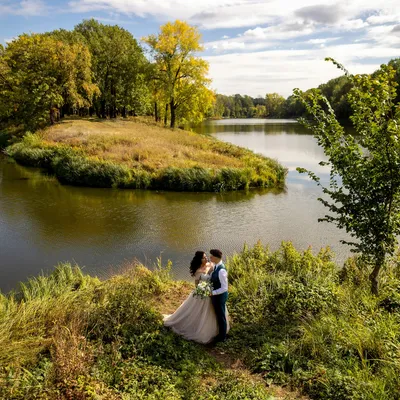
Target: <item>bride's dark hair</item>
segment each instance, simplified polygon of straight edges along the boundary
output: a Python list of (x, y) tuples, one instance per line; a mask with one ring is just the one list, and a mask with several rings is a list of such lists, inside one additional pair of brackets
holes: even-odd
[(190, 264), (190, 272), (191, 276), (194, 276), (198, 268), (201, 266), (203, 257), (205, 253), (204, 251), (196, 251), (195, 255), (192, 260)]

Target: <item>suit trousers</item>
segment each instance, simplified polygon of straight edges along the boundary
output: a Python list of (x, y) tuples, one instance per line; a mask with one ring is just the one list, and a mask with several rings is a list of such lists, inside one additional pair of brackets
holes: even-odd
[(219, 332), (215, 340), (218, 341), (223, 341), (226, 339), (227, 327), (226, 315), (225, 311), (226, 307), (226, 302), (228, 298), (228, 292), (225, 292), (219, 295), (212, 295), (211, 299), (216, 315)]

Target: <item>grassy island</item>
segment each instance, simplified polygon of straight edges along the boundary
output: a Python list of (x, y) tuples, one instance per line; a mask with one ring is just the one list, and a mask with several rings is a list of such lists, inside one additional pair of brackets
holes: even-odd
[(153, 273), (138, 264), (121, 274), (104, 281), (83, 274), (80, 269), (67, 264), (59, 265), (50, 276), (31, 279), (15, 292), (0, 297), (0, 398), (9, 399), (231, 399), (263, 399), (390, 400), (400, 398), (400, 294), (399, 258), (392, 259), (382, 282), (380, 296), (371, 296), (368, 277), (357, 258), (349, 259), (341, 270), (333, 263), (329, 249), (322, 249), (316, 256), (309, 250), (297, 252), (290, 243), (283, 243), (278, 251), (272, 252), (260, 244), (232, 256), (227, 262), (230, 279), (230, 297), (228, 303), (233, 326), (228, 341), (212, 350), (184, 340), (163, 326), (162, 314), (172, 312), (192, 290), (192, 283), (172, 281), (169, 274), (171, 265), (156, 267)]
[(184, 191), (217, 191), (240, 190), (259, 187), (264, 188), (283, 187), (287, 170), (276, 161), (256, 154), (249, 150), (202, 135), (187, 131), (167, 129), (143, 119), (132, 120), (113, 120), (75, 119), (67, 120), (40, 132), (25, 135), (22, 141), (8, 147), (5, 152), (23, 165), (45, 168), (54, 173), (61, 182), (73, 185), (143, 189), (154, 189)]

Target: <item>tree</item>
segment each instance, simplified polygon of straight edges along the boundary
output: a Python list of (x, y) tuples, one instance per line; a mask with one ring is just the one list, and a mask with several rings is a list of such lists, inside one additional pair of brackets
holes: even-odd
[[(396, 93), (395, 72), (391, 66), (383, 65), (372, 75), (351, 75), (339, 64), (332, 59), (328, 59), (344, 71), (352, 86), (348, 98), (354, 114), (350, 117), (355, 129), (355, 134), (347, 133), (337, 120), (329, 103), (319, 90), (314, 89), (307, 94), (302, 93), (299, 89), (295, 89), (294, 94), (301, 100), (314, 120), (303, 122), (314, 134), (329, 160), (326, 164), (331, 167), (329, 187), (323, 187), (323, 192), (331, 197), (331, 201), (319, 199), (334, 215), (326, 215), (318, 221), (334, 222), (339, 228), (345, 228), (357, 242), (341, 242), (351, 245), (354, 252), (359, 252), (370, 269), (371, 292), (378, 295), (378, 276), (385, 263), (386, 256), (394, 253), (397, 241), (396, 237), (400, 232), (400, 103), (395, 104)], [(305, 172), (322, 187), (320, 180), (314, 173), (298, 167), (298, 172)]]
[(305, 113), (305, 108), (301, 101), (296, 97), (296, 96), (292, 95), (286, 99), (284, 104), (283, 107), (283, 116), (289, 118), (299, 117), (304, 115)]
[(400, 102), (400, 58), (398, 58), (390, 60), (388, 64), (396, 71), (396, 75), (395, 79), (397, 83), (397, 95), (395, 101), (396, 102)]
[(321, 91), (323, 95), (327, 98), (333, 109), (337, 118), (339, 119), (348, 120), (351, 114), (351, 108), (347, 99), (347, 94), (351, 88), (351, 84), (347, 77), (345, 75), (329, 80), (327, 83), (323, 84), (318, 87)]
[[(126, 115), (128, 110), (135, 114), (145, 112), (150, 105), (149, 100), (150, 94), (144, 78), (145, 71), (147, 67), (147, 61), (141, 48), (130, 32), (118, 26), (104, 25), (92, 19), (84, 21), (76, 26), (74, 32), (83, 37), (92, 54), (94, 79), (100, 89), (101, 93), (95, 100), (95, 106), (97, 114), (104, 119), (108, 116), (114, 118), (119, 114)], [(141, 105), (147, 105), (142, 110)]]
[[(170, 120), (170, 127), (175, 127), (177, 116), (181, 118), (185, 116), (182, 110), (186, 108), (185, 105), (192, 92), (195, 97), (202, 91), (207, 92), (210, 81), (206, 76), (208, 72), (208, 63), (200, 58), (194, 56), (196, 52), (203, 50), (200, 40), (201, 36), (197, 29), (184, 22), (178, 20), (173, 23), (168, 23), (162, 26), (160, 32), (157, 36), (152, 34), (142, 40), (149, 45), (151, 53), (155, 61), (157, 68), (157, 73), (152, 77), (158, 82), (159, 86), (163, 93), (167, 109), (169, 106)], [(198, 103), (192, 102), (192, 106), (196, 107)], [(203, 98), (208, 98), (208, 96), (203, 96)], [(199, 107), (198, 112), (201, 112)], [(199, 104), (203, 108), (205, 107)]]
[[(2, 101), (0, 108), (0, 114), (8, 120), (16, 124), (23, 124), (27, 127), (34, 129), (41, 125), (54, 122), (58, 117), (60, 108), (65, 102), (77, 107), (88, 107), (94, 94), (98, 92), (98, 87), (91, 82), (91, 58), (87, 47), (81, 44), (68, 44), (45, 35), (27, 35), (23, 34), (11, 42), (1, 54), (0, 67), (0, 88)], [(4, 103), (8, 105), (8, 109), (4, 109)]]
[(280, 117), (283, 113), (283, 107), (285, 103), (285, 98), (282, 96), (276, 93), (268, 93), (270, 94), (266, 94), (265, 104), (268, 117)]

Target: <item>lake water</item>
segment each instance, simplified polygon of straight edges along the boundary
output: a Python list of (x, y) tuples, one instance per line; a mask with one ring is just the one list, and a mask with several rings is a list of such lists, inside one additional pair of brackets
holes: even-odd
[(327, 211), (317, 200), (322, 190), (306, 177), (294, 171), (297, 166), (308, 168), (317, 173), (326, 183), (329, 171), (317, 164), (326, 158), (315, 139), (296, 122), (288, 120), (236, 120), (208, 121), (194, 129), (200, 132), (209, 133), (221, 140), (236, 144), (276, 159), (288, 168), (286, 188), (282, 190), (223, 193), (183, 193), (85, 188), (60, 185), (54, 178), (42, 174), (39, 170), (22, 167), (4, 158), (0, 158), (0, 290), (6, 292), (16, 287), (17, 283), (42, 272), (49, 272), (59, 262), (68, 261), (83, 266), (85, 272), (105, 278), (136, 258), (151, 268), (160, 256), (164, 264), (169, 259), (173, 261), (173, 273), (176, 278), (189, 280), (188, 265), (195, 251), (218, 247), (228, 256), (242, 249), (245, 242), (251, 246), (260, 240), (275, 251), (283, 240), (293, 242), (297, 249), (304, 251), (310, 244), (315, 251), (328, 244), (334, 251), (339, 264), (350, 254), (348, 246), (339, 243), (339, 239), (349, 239), (348, 235), (331, 224), (316, 222)]

